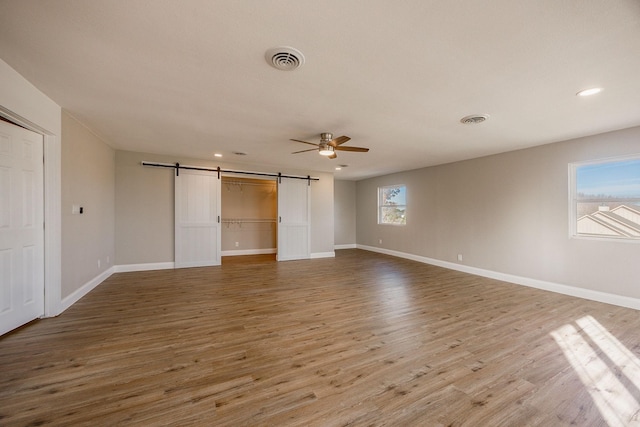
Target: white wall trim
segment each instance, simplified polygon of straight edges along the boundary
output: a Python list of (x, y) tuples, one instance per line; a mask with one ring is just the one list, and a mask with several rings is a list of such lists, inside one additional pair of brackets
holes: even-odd
[(329, 252), (325, 252), (311, 253), (310, 255), (310, 259), (326, 258), (330, 258), (335, 257), (335, 252), (333, 251)]
[(221, 256), (239, 256), (250, 255), (269, 254), (273, 254), (277, 253), (277, 248), (268, 248), (266, 249), (257, 249), (237, 250), (233, 250), (221, 251)]
[(133, 264), (117, 265), (113, 267), (115, 273), (126, 272), (147, 271), (154, 270), (175, 269), (175, 262), (163, 262), (161, 263), (155, 263)]
[(354, 244), (341, 244), (339, 245), (334, 245), (334, 249), (336, 250), (347, 249), (356, 249), (358, 245)]
[(535, 279), (473, 267), (397, 251), (381, 248), (358, 244), (356, 248), (407, 259), (480, 276), (512, 283), (558, 293), (633, 309), (640, 310), (640, 299), (613, 294)]
[(44, 204), (45, 210), (44, 214), (45, 226), (44, 236), (45, 240), (45, 301), (44, 314), (48, 317), (56, 316), (63, 312), (66, 308), (62, 299), (62, 242), (61, 237), (62, 233), (61, 180), (61, 142), (59, 136), (49, 135), (44, 135), (44, 176), (45, 180), (44, 187)]
[(115, 267), (113, 266), (106, 270), (97, 276), (92, 279), (82, 286), (66, 297), (62, 299), (60, 306), (60, 312), (57, 314), (60, 314), (66, 310), (99, 285), (104, 281), (110, 277), (115, 271)]

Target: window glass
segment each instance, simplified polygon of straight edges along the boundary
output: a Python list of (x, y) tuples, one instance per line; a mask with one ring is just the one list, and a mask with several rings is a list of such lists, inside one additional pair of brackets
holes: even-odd
[(383, 224), (406, 225), (406, 185), (393, 185), (393, 186), (378, 187), (378, 223)]
[(616, 160), (611, 160), (572, 165), (573, 178), (572, 199), (572, 234), (577, 236), (600, 237), (623, 239), (640, 239), (640, 157), (633, 157)]

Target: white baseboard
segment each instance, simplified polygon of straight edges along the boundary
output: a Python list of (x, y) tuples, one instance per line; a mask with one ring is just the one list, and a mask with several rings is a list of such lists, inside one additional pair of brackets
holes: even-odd
[(357, 244), (357, 248), (407, 259), (467, 273), (489, 278), (567, 295), (624, 307), (640, 310), (640, 299), (613, 294), (545, 281), (473, 267), (402, 252), (364, 245)]
[(329, 252), (311, 253), (310, 255), (310, 259), (327, 258), (331, 258), (335, 257), (335, 252), (333, 251)]
[(176, 264), (173, 262), (163, 262), (161, 263), (154, 263), (134, 264), (130, 264), (120, 265), (114, 266), (116, 273), (124, 272), (147, 271), (153, 270), (174, 269)]
[(113, 274), (121, 272), (146, 271), (153, 270), (170, 269), (174, 268), (174, 262), (167, 262), (165, 263), (131, 264), (123, 265), (116, 265), (111, 267), (92, 279), (76, 290), (73, 293), (62, 299), (60, 306), (60, 311), (56, 314), (58, 315), (66, 310), (99, 285)]
[(277, 248), (268, 248), (266, 249), (259, 249), (237, 250), (233, 250), (221, 251), (221, 256), (239, 256), (248, 255), (269, 254), (273, 254), (277, 253)]
[(111, 267), (92, 279), (68, 296), (62, 299), (60, 306), (60, 310), (58, 315), (66, 310), (100, 284), (109, 277), (116, 271), (116, 266)]
[(354, 244), (342, 244), (340, 245), (334, 245), (334, 249), (336, 250), (345, 249), (356, 249), (358, 245)]

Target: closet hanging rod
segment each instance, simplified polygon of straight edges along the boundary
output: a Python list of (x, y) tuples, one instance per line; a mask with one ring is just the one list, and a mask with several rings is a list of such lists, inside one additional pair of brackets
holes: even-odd
[(261, 219), (241, 218), (222, 218), (222, 222), (225, 223), (241, 223), (245, 222), (250, 223), (273, 223), (277, 222), (277, 219)]
[[(245, 182), (237, 180), (234, 178), (230, 178), (233, 180), (224, 180), (222, 184), (230, 186), (232, 185), (243, 186), (250, 186), (273, 187), (274, 182), (272, 181), (274, 180), (258, 180), (261, 182)], [(246, 180), (250, 178), (244, 178)], [(243, 178), (238, 178), (241, 179)]]
[(301, 179), (311, 181), (319, 181), (318, 177), (292, 175), (287, 175), (280, 173), (268, 173), (248, 171), (234, 170), (231, 169), (211, 168), (196, 166), (182, 165), (178, 163), (173, 164), (171, 163), (162, 163), (142, 161), (142, 166), (172, 168), (176, 169), (176, 175), (179, 175), (179, 169), (192, 170), (197, 170), (214, 172), (218, 172), (219, 178), (221, 173), (227, 173), (247, 175), (275, 177), (279, 179), (282, 178)]

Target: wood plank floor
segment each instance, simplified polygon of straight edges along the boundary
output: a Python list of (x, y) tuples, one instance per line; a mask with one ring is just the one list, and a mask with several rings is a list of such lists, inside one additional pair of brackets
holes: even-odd
[(249, 258), (245, 263), (230, 262), (218, 267), (115, 274), (57, 318), (37, 321), (0, 338), (0, 425), (141, 425), (276, 426), (583, 426), (632, 425), (637, 422), (640, 397), (640, 316), (638, 311), (555, 294), (360, 250), (338, 250), (335, 258), (276, 263), (264, 257)]

